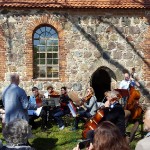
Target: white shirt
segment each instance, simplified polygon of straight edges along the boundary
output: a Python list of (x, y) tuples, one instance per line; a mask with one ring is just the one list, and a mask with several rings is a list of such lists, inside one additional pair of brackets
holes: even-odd
[(130, 80), (123, 80), (120, 82), (119, 89), (128, 89), (130, 84)]

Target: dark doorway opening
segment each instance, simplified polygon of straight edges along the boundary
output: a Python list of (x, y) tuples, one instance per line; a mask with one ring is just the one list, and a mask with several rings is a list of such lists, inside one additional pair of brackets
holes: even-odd
[(95, 92), (95, 96), (97, 97), (97, 101), (99, 102), (103, 102), (102, 101), (104, 98), (104, 93), (109, 90), (111, 90), (111, 78), (107, 70), (109, 69), (110, 71), (110, 69), (106, 67), (107, 68), (103, 67), (101, 67), (95, 71), (92, 76), (91, 81), (91, 85), (93, 88)]

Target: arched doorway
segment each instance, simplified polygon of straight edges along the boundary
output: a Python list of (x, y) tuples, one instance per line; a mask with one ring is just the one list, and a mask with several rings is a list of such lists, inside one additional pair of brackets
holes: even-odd
[(91, 78), (91, 85), (93, 88), (98, 101), (101, 102), (103, 100), (104, 96), (104, 92), (109, 91), (107, 90), (111, 90), (111, 78), (114, 78), (116, 81), (116, 77), (114, 73), (114, 72), (107, 67), (101, 66), (103, 67), (98, 68), (93, 74)]

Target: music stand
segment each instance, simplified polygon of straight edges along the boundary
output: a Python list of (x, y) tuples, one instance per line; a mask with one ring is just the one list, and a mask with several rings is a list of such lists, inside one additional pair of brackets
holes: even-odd
[(114, 89), (114, 90), (119, 92), (119, 94), (123, 97), (128, 97), (129, 95), (129, 91), (126, 89)]

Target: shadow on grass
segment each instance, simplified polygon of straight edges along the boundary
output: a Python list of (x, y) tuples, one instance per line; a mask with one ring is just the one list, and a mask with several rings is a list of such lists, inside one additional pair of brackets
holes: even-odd
[(35, 139), (34, 139), (32, 143), (32, 147), (33, 147), (37, 150), (50, 150), (55, 149), (56, 143), (58, 140), (57, 138), (37, 138)]

